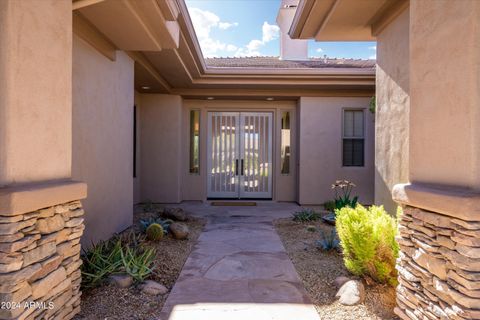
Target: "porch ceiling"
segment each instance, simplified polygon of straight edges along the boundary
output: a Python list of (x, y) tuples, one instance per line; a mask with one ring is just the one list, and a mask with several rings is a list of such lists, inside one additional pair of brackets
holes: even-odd
[(78, 9), (74, 13), (84, 19), (95, 28), (100, 36), (106, 38), (115, 48), (127, 51), (135, 61), (135, 90), (144, 93), (168, 93), (177, 94), (187, 97), (198, 97), (215, 96), (221, 98), (245, 97), (262, 99), (268, 97), (296, 98), (302, 95), (370, 95), (374, 92), (375, 78), (374, 68), (284, 68), (237, 68), (214, 68), (207, 66), (203, 57), (184, 0), (107, 0), (101, 1), (95, 0), (92, 4)]
[(324, 0), (320, 1), (310, 0), (300, 0), (297, 9), (289, 34), (294, 39), (314, 39), (318, 41), (370, 41), (375, 40), (376, 35), (391, 20), (393, 15), (407, 7), (410, 0), (370, 0), (366, 1), (352, 0)]

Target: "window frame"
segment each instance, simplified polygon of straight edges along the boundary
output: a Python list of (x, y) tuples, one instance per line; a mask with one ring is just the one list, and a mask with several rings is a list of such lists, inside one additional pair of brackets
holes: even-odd
[[(194, 109), (189, 109), (188, 116), (188, 149), (189, 147), (188, 154), (188, 160), (189, 164), (188, 167), (188, 174), (191, 175), (195, 175), (197, 176), (201, 175), (201, 133), (202, 119), (201, 121), (202, 116), (201, 109), (196, 108)], [(191, 162), (192, 158), (192, 113), (194, 112), (198, 112), (198, 168), (198, 172), (192, 172)]]
[[(341, 140), (341, 158), (342, 168), (365, 168), (365, 155), (366, 143), (365, 145), (366, 137), (366, 133), (367, 129), (366, 126), (366, 115), (365, 108), (342, 108), (342, 117)], [(347, 140), (363, 140), (363, 152), (362, 165), (345, 165), (344, 156), (344, 141)], [(363, 116), (363, 130), (362, 137), (345, 137), (345, 112), (354, 112), (356, 111), (361, 111)]]
[[(290, 109), (283, 109), (279, 110), (280, 115), (279, 119), (280, 137), (280, 143), (279, 147), (280, 155), (280, 163), (279, 165), (280, 175), (284, 176), (288, 176), (292, 175), (292, 147), (293, 143), (292, 139), (293, 127), (293, 111)], [(282, 150), (282, 131), (281, 133), (282, 127), (282, 122), (284, 112), (289, 114), (289, 119), (290, 141), (289, 148), (290, 146), (289, 156), (288, 173), (283, 173), (282, 170), (282, 158), (281, 154)]]

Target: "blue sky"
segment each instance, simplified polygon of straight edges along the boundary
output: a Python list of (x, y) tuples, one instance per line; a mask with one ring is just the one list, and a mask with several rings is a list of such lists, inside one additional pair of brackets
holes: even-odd
[[(275, 21), (281, 0), (185, 0), (205, 57), (248, 56), (279, 56), (278, 28)], [(316, 42), (312, 40), (309, 44), (309, 57), (322, 57), (326, 55), (331, 58), (359, 58), (364, 59), (375, 58), (376, 46), (375, 42)]]

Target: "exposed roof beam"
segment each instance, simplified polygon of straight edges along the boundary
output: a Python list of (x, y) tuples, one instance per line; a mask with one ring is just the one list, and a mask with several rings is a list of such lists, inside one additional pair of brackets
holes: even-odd
[(99, 2), (106, 1), (104, 0), (77, 0), (73, 2), (72, 6), (72, 10), (76, 10), (82, 8), (99, 3)]
[(73, 33), (75, 34), (91, 45), (93, 47), (99, 52), (112, 61), (116, 61), (116, 47), (88, 21), (84, 18), (77, 12), (73, 12)]
[(389, 24), (399, 15), (406, 9), (409, 7), (409, 0), (398, 0), (391, 5), (386, 8), (382, 10), (376, 15), (375, 15), (370, 23), (371, 27), (372, 36), (376, 37), (380, 33), (384, 30), (387, 25)]
[(142, 66), (151, 75), (165, 91), (170, 92), (171, 92), (172, 88), (168, 82), (162, 77), (156, 69), (141, 52), (127, 51), (126, 53), (136, 62)]
[(327, 24), (329, 20), (332, 16), (336, 8), (340, 2), (342, 0), (334, 0), (325, 16), (324, 16), (320, 25), (315, 34), (315, 38), (317, 38)]
[(172, 90), (172, 94), (181, 95), (187, 97), (207, 97), (211, 96), (220, 97), (267, 97), (284, 97), (297, 98), (301, 96), (348, 97), (371, 97), (374, 93), (374, 89), (369, 88), (361, 90), (334, 90), (328, 89), (324, 90), (314, 89), (295, 89), (291, 90), (287, 89), (281, 90), (273, 89), (269, 90), (261, 89), (203, 89), (198, 89), (179, 88)]

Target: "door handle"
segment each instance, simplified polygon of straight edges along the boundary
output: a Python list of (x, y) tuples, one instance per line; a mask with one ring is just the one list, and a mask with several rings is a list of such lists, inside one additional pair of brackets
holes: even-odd
[(238, 159), (236, 159), (235, 162), (235, 175), (238, 176)]
[(244, 159), (241, 159), (241, 174), (243, 177), (244, 173)]

